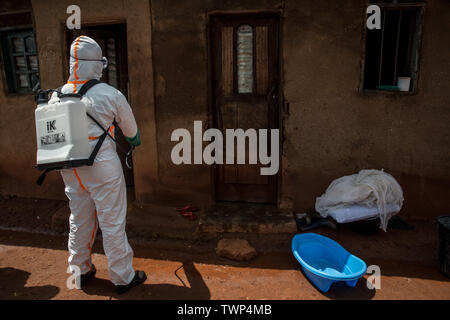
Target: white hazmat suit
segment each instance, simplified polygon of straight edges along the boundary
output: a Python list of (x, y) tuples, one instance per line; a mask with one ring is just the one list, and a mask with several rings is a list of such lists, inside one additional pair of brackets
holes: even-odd
[[(109, 273), (111, 282), (116, 285), (128, 285), (136, 274), (132, 264), (133, 252), (128, 242), (125, 230), (127, 206), (126, 187), (121, 163), (116, 152), (115, 142), (107, 136), (97, 155), (93, 165), (61, 170), (62, 175), (65, 185), (65, 192), (70, 201), (70, 229), (68, 245), (70, 256), (68, 260), (72, 273), (78, 266), (82, 275), (92, 270), (91, 252), (98, 226), (102, 229), (103, 244), (104, 250), (107, 257)], [(114, 119), (126, 137), (135, 137), (138, 132), (137, 125), (130, 106), (122, 93), (108, 84), (102, 83), (94, 86), (82, 97), (88, 101), (88, 112), (95, 117), (104, 128), (111, 127), (110, 133), (114, 137), (114, 130), (112, 126)], [(86, 36), (80, 36), (73, 41), (70, 50), (70, 76), (68, 82), (61, 89), (61, 93), (73, 93), (78, 92), (84, 83), (91, 79), (101, 79), (103, 67), (101, 48), (94, 40)], [(89, 118), (88, 131), (91, 147), (95, 145), (99, 136), (103, 133), (102, 129)], [(55, 93), (49, 103), (57, 97)]]

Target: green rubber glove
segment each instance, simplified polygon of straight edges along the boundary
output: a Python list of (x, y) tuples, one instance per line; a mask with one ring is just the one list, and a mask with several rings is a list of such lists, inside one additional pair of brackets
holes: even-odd
[(126, 137), (125, 135), (125, 138), (128, 142), (131, 145), (136, 147), (140, 145), (141, 143), (139, 132), (139, 130), (137, 130), (137, 134), (132, 138)]

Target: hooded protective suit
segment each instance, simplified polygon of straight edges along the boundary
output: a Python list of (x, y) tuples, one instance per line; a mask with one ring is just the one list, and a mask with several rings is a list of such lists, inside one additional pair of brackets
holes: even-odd
[[(127, 206), (126, 187), (121, 163), (116, 152), (115, 142), (107, 137), (104, 141), (98, 153), (93, 166), (86, 166), (77, 168), (60, 170), (65, 184), (65, 192), (70, 201), (70, 229), (68, 245), (70, 256), (68, 260), (72, 272), (79, 267), (82, 275), (92, 270), (91, 252), (98, 225), (102, 231), (104, 250), (108, 260), (108, 267), (111, 281), (116, 285), (126, 285), (130, 283), (135, 274), (132, 264), (133, 252), (128, 242), (125, 230)], [(101, 83), (91, 88), (83, 98), (88, 100), (88, 112), (95, 117), (104, 128), (111, 127), (114, 119), (126, 137), (138, 137), (138, 131), (136, 122), (130, 106), (122, 93), (111, 86)], [(68, 82), (60, 89), (64, 93), (74, 93), (79, 91), (82, 85), (91, 79), (100, 79), (105, 61), (102, 62), (102, 52), (98, 44), (92, 39), (86, 36), (80, 36), (73, 41), (70, 50), (70, 76)], [(88, 130), (91, 147), (95, 146), (97, 138), (104, 132), (89, 118)], [(56, 98), (55, 94), (49, 103)], [(113, 127), (110, 133), (114, 136)]]

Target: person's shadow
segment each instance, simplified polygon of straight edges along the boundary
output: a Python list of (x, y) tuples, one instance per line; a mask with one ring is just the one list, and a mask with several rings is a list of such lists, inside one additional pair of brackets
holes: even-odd
[(19, 269), (11, 268), (0, 268), (0, 299), (10, 300), (25, 299), (50, 299), (56, 296), (60, 291), (58, 287), (49, 285), (43, 286), (39, 286), (25, 287), (27, 281), (31, 273)]
[[(181, 267), (174, 271), (175, 276), (179, 279), (182, 285), (165, 284), (142, 284), (121, 295), (117, 294), (113, 285), (109, 280), (96, 278), (92, 280), (82, 289), (86, 294), (93, 295), (107, 296), (119, 299), (144, 299), (167, 300), (203, 300), (210, 299), (210, 292), (201, 275), (195, 267), (193, 263), (190, 261), (188, 262), (183, 262), (182, 267)], [(183, 268), (190, 287), (186, 286), (182, 279), (177, 275), (177, 271), (182, 268)], [(151, 273), (146, 275), (151, 278)]]

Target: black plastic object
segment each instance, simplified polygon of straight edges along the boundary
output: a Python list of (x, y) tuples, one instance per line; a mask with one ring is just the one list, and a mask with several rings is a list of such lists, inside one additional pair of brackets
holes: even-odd
[(316, 214), (310, 214), (304, 213), (302, 214), (297, 214), (295, 215), (295, 219), (297, 227), (297, 230), (303, 232), (315, 229), (322, 227), (328, 227), (334, 230), (338, 229), (336, 224), (333, 220), (326, 218), (322, 218), (320, 215)]
[(393, 215), (388, 222), (388, 229), (407, 230), (413, 230), (414, 228), (413, 226), (409, 224), (399, 216), (397, 215)]
[(437, 218), (438, 224), (438, 229), (439, 245), (438, 252), (439, 268), (440, 272), (450, 278), (450, 215), (444, 215)]
[(362, 220), (351, 222), (349, 224), (350, 229), (354, 232), (359, 234), (368, 235), (376, 233), (379, 229), (380, 221), (378, 217), (377, 217), (375, 218), (374, 218)]
[(36, 93), (35, 97), (36, 103), (37, 105), (44, 104), (48, 103), (49, 100), (48, 95), (48, 91), (43, 90), (39, 89)]

